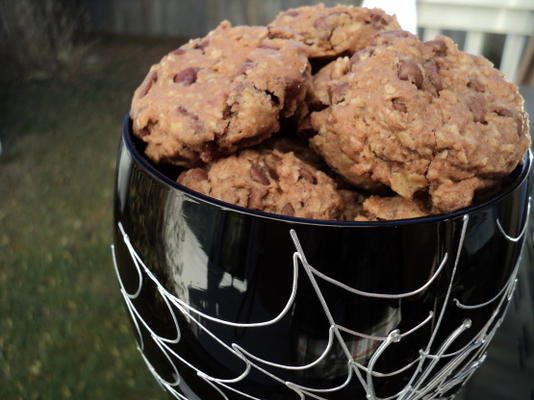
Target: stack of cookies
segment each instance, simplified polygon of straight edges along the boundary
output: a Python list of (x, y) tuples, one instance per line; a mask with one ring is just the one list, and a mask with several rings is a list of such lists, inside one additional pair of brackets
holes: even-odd
[(528, 119), (516, 86), (508, 82), (486, 59), (461, 52), (450, 38), (439, 36), (431, 42), (421, 42), (416, 36), (401, 30), (395, 18), (380, 10), (343, 6), (328, 8), (320, 5), (283, 11), (267, 27), (233, 26), (225, 21), (205, 37), (193, 40), (167, 55), (153, 67), (134, 95), (131, 110), (134, 134), (146, 143), (146, 156), (157, 164), (172, 164), (184, 168), (177, 182), (200, 193), (240, 206), (272, 213), (313, 219), (374, 221), (404, 219), (449, 212), (472, 205), (478, 194), (494, 189), (517, 167), (530, 145)]

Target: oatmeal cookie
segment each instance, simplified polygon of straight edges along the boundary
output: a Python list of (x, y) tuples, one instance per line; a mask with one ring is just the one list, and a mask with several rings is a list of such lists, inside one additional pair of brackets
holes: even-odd
[(362, 204), (360, 213), (356, 216), (355, 221), (384, 221), (406, 219), (417, 218), (430, 215), (431, 214), (416, 202), (405, 199), (399, 196), (390, 197), (370, 196)]
[(317, 134), (309, 141), (332, 168), (356, 186), (369, 188), (378, 183), (386, 185), (405, 199), (412, 199), (417, 192), (429, 193), (433, 209), (442, 213), (469, 206), (476, 190), (491, 187), (496, 181), (509, 174), (521, 161), (530, 144), (528, 121), (517, 87), (511, 83), (485, 59), (459, 51), (453, 41), (443, 35), (432, 41), (423, 43), (415, 36), (403, 31), (379, 33), (373, 45), (354, 54), (351, 58), (343, 57), (328, 65), (315, 76), (308, 98), (312, 113), (300, 123)]
[(345, 53), (352, 53), (368, 46), (378, 32), (401, 29), (395, 17), (387, 15), (383, 10), (340, 5), (328, 8), (322, 4), (291, 9), (280, 13), (269, 26), (272, 35), (294, 38), (303, 42), (307, 46), (309, 58), (335, 57)]
[(151, 160), (188, 167), (198, 166), (223, 154), (227, 154), (263, 141), (279, 130), (279, 120), (294, 114), (298, 104), (302, 103), (310, 78), (310, 66), (306, 56), (305, 46), (294, 40), (270, 37), (267, 27), (231, 26), (230, 22), (224, 22), (204, 38), (193, 40), (164, 57), (159, 64), (153, 66), (141, 86), (136, 90), (132, 101), (131, 114), (134, 134), (147, 143), (146, 153)]
[(338, 219), (343, 206), (341, 197), (336, 188), (335, 182), (325, 174), (296, 157), (293, 152), (283, 153), (277, 150), (261, 149), (263, 150), (247, 149), (237, 154), (217, 160), (201, 168), (196, 168), (185, 171), (178, 178), (179, 183), (201, 193), (235, 205), (277, 214), (307, 218), (333, 220)]

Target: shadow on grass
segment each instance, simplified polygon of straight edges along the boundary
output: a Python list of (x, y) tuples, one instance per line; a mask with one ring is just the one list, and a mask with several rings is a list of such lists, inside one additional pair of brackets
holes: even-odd
[(127, 39), (105, 39), (93, 46), (73, 79), (62, 82), (13, 82), (3, 86), (0, 101), (0, 121), (3, 150), (0, 159), (0, 399), (167, 399), (146, 369), (138, 353), (117, 289), (109, 249), (111, 241), (111, 211), (114, 165), (122, 118), (128, 109), (132, 93), (152, 64), (184, 41), (154, 41)]

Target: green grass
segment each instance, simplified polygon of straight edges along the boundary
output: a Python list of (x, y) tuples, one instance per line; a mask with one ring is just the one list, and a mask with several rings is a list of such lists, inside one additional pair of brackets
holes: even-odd
[(0, 102), (0, 132), (4, 149), (0, 159), (0, 399), (163, 399), (167, 397), (155, 382), (140, 357), (120, 298), (110, 255), (114, 163), (122, 118), (128, 109), (131, 96), (151, 64), (172, 48), (178, 46), (179, 41), (153, 42), (107, 40), (93, 46), (72, 79), (62, 82), (24, 82), (4, 84)]

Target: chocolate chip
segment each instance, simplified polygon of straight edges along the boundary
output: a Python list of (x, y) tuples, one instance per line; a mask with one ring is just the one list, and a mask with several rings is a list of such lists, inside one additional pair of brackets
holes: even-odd
[(248, 198), (248, 203), (247, 207), (257, 208), (261, 208), (261, 202), (264, 197), (268, 194), (268, 190), (264, 188), (252, 188)]
[(319, 30), (326, 29), (328, 28), (327, 21), (327, 15), (324, 15), (319, 17), (313, 22), (313, 26), (317, 29)]
[(316, 183), (317, 185), (317, 178), (309, 171), (307, 169), (301, 168), (299, 171), (300, 177), (301, 177), (308, 182), (315, 185)]
[(156, 83), (158, 79), (158, 76), (157, 71), (154, 71), (148, 75), (145, 81), (146, 83), (144, 87), (141, 92), (140, 97), (142, 97), (146, 96), (152, 87), (154, 83)]
[(191, 112), (184, 107), (180, 105), (176, 109), (179, 114), (181, 114), (187, 116), (196, 121), (200, 120), (199, 119), (198, 115), (195, 115), (197, 114)]
[(204, 40), (204, 41), (197, 43), (193, 46), (194, 49), (198, 49), (202, 51), (204, 51), (205, 48), (208, 47), (209, 43), (209, 40)]
[(255, 62), (249, 59), (248, 59), (242, 63), (241, 64), (239, 68), (239, 73), (241, 74), (255, 66)]
[(334, 27), (335, 21), (331, 20), (329, 21), (330, 17), (338, 15), (343, 14), (343, 12), (337, 11), (329, 14), (318, 17), (314, 22), (313, 25), (317, 30), (330, 30)]
[(259, 48), (271, 50), (276, 51), (280, 50), (279, 48), (271, 45), (265, 44), (261, 44), (259, 47)]
[(299, 11), (295, 10), (289, 10), (282, 14), (284, 15), (292, 17), (295, 17), (299, 15), (300, 13)]
[(473, 115), (473, 118), (474, 122), (484, 123), (485, 121), (485, 102), (483, 98), (476, 96), (478, 97), (473, 97), (469, 99), (468, 104), (467, 103), (469, 109)]
[(407, 107), (403, 99), (399, 98), (393, 98), (392, 101), (393, 108), (398, 111), (403, 113), (407, 113)]
[(378, 42), (379, 43), (389, 45), (393, 44), (397, 39), (405, 38), (409, 38), (413, 36), (413, 35), (406, 31), (400, 30), (394, 30), (392, 31), (379, 32), (377, 36), (372, 40), (371, 44), (376, 46)]
[(408, 38), (412, 36), (410, 32), (402, 30), (394, 30), (390, 31), (380, 32), (379, 35), (380, 37), (393, 38)]
[(446, 43), (442, 40), (436, 39), (437, 40), (433, 40), (425, 42), (424, 41), (424, 45), (430, 47), (434, 55), (439, 57), (446, 56), (447, 52), (447, 47)]
[(425, 63), (425, 67), (426, 73), (430, 81), (437, 91), (439, 91), (443, 90), (443, 86), (441, 78), (439, 74), (439, 66), (434, 60), (430, 60)]
[(483, 84), (476, 78), (471, 78), (467, 84), (467, 87), (474, 90), (478, 92), (485, 92), (485, 88)]
[(181, 106), (178, 106), (176, 110), (177, 110), (178, 113), (184, 115), (188, 115), (189, 113), (189, 111), (184, 107), (180, 105)]
[(289, 216), (293, 216), (295, 215), (295, 211), (293, 207), (290, 203), (286, 203), (281, 210), (281, 214), (284, 215)]
[(257, 164), (252, 164), (250, 170), (250, 176), (252, 180), (263, 185), (269, 185), (270, 182), (266, 172), (265, 168)]
[(149, 120), (144, 128), (140, 129), (135, 132), (137, 135), (137, 136), (142, 138), (146, 136), (150, 135), (151, 131), (157, 123), (152, 120)]
[[(333, 31), (337, 25), (336, 18), (331, 18), (344, 13), (340, 12), (333, 12), (329, 14), (321, 16), (314, 21), (313, 26), (317, 31), (317, 35), (320, 39), (325, 40), (330, 40)], [(313, 44), (313, 42), (306, 42), (306, 44)]]
[(423, 75), (419, 66), (415, 61), (411, 60), (401, 60), (398, 66), (398, 75), (399, 79), (408, 81), (415, 85), (419, 89), (423, 86)]
[(496, 113), (498, 116), (505, 117), (513, 117), (513, 112), (508, 109), (503, 107), (497, 106), (496, 106), (492, 108), (492, 112)]
[(189, 86), (196, 82), (198, 71), (201, 69), (194, 67), (189, 67), (176, 74), (172, 80), (176, 83), (180, 83)]
[(279, 176), (275, 169), (271, 167), (268, 167), (268, 171), (269, 175), (273, 180), (277, 181), (279, 180)]
[(171, 53), (174, 55), (182, 55), (186, 53), (186, 51), (181, 48), (179, 48), (175, 50)]
[(374, 28), (379, 29), (386, 25), (387, 25), (387, 21), (381, 13), (375, 10), (371, 10), (370, 16), (369, 17), (370, 23)]
[(145, 127), (137, 131), (138, 136), (142, 138), (148, 136), (150, 133), (150, 129), (149, 131), (148, 127)]
[(341, 82), (343, 83), (334, 84), (328, 87), (328, 92), (330, 103), (331, 104), (337, 104), (343, 101), (344, 101), (347, 90), (347, 89), (349, 85), (347, 82)]

